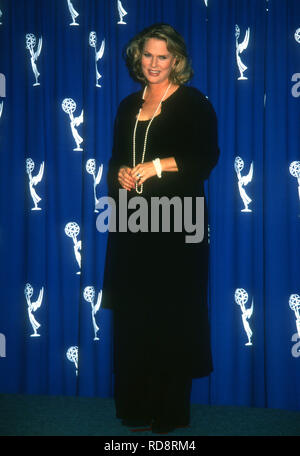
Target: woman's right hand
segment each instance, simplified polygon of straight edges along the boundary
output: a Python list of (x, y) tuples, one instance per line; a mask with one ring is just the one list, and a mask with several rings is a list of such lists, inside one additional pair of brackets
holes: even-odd
[(131, 176), (131, 168), (126, 166), (122, 166), (119, 170), (118, 173), (118, 180), (121, 186), (125, 189), (129, 191), (135, 187), (136, 180)]

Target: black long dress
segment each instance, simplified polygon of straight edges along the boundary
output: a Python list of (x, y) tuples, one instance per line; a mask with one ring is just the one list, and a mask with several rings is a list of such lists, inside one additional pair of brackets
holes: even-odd
[[(176, 400), (176, 385), (173, 392), (169, 379), (178, 379), (187, 385), (185, 380), (209, 375), (212, 370), (209, 327), (206, 300), (206, 293), (208, 269), (207, 213), (205, 204), (204, 239), (197, 243), (186, 243), (187, 231), (177, 232), (172, 228), (175, 216), (171, 209), (171, 223), (169, 232), (151, 232), (151, 197), (179, 197), (182, 202), (182, 215), (184, 197), (204, 197), (203, 183), (218, 160), (217, 124), (214, 110), (205, 96), (193, 87), (181, 86), (162, 103), (161, 114), (154, 118), (149, 130), (145, 162), (158, 158), (175, 157), (179, 172), (164, 172), (161, 178), (153, 177), (144, 183), (143, 193), (139, 196), (134, 189), (126, 193), (128, 204), (134, 197), (142, 196), (148, 204), (149, 232), (109, 232), (106, 263), (103, 287), (103, 307), (114, 309), (114, 370), (115, 374), (117, 417), (122, 418), (148, 416), (150, 412), (143, 402), (148, 398), (148, 403), (161, 402), (156, 384), (163, 383), (170, 396), (169, 405)], [(115, 124), (114, 146), (107, 177), (110, 196), (118, 202), (120, 186), (117, 179), (117, 173), (121, 165), (133, 166), (133, 132), (137, 113), (143, 102), (141, 91), (129, 96), (120, 103)], [(148, 121), (139, 121), (136, 135), (136, 164), (141, 161), (145, 133)], [(128, 216), (133, 215), (137, 209), (128, 209)], [(149, 394), (149, 378), (154, 395)], [(177, 419), (183, 420), (184, 411)], [(193, 204), (193, 216), (197, 207)]]

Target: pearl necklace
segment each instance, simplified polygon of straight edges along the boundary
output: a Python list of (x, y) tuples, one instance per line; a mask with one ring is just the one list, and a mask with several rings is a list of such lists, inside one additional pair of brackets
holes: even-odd
[[(170, 83), (166, 90), (153, 115), (147, 127), (145, 135), (144, 142), (142, 158), (141, 163), (144, 163), (145, 153), (146, 153), (147, 141), (149, 129), (154, 118), (161, 105), (162, 102), (170, 88), (172, 84), (173, 83)], [(136, 165), (136, 132), (137, 126), (142, 108), (142, 106), (139, 110), (137, 118), (135, 124), (133, 135), (133, 167), (137, 166)], [(143, 192), (143, 184), (139, 185), (136, 181), (135, 187), (137, 193), (140, 194)], [(148, 86), (146, 86), (143, 93), (143, 100), (144, 98), (146, 93), (147, 87)]]

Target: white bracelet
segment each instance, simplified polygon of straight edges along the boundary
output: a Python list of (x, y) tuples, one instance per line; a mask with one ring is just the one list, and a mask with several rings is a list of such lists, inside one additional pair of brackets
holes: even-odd
[(159, 158), (155, 158), (157, 159), (153, 160), (153, 163), (155, 167), (156, 171), (158, 177), (161, 178), (162, 169), (161, 165), (160, 160)]

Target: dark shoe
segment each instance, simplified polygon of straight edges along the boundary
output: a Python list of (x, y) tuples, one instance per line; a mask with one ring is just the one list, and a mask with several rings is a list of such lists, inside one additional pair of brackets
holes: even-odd
[(152, 429), (151, 425), (147, 425), (149, 426), (143, 427), (131, 428), (130, 431), (133, 432), (144, 432), (151, 431)]
[(122, 425), (129, 427), (141, 427), (150, 426), (151, 422), (151, 420), (145, 420), (123, 419), (122, 421)]
[(166, 434), (174, 430), (176, 426), (172, 424), (165, 424), (154, 422), (153, 421), (152, 427), (152, 431), (153, 433), (162, 434)]
[(180, 428), (188, 428), (189, 426), (189, 424), (181, 424), (177, 425), (173, 424), (164, 424), (156, 422), (153, 422), (152, 427), (152, 432), (155, 433), (162, 434), (166, 434), (173, 431), (174, 430)]

